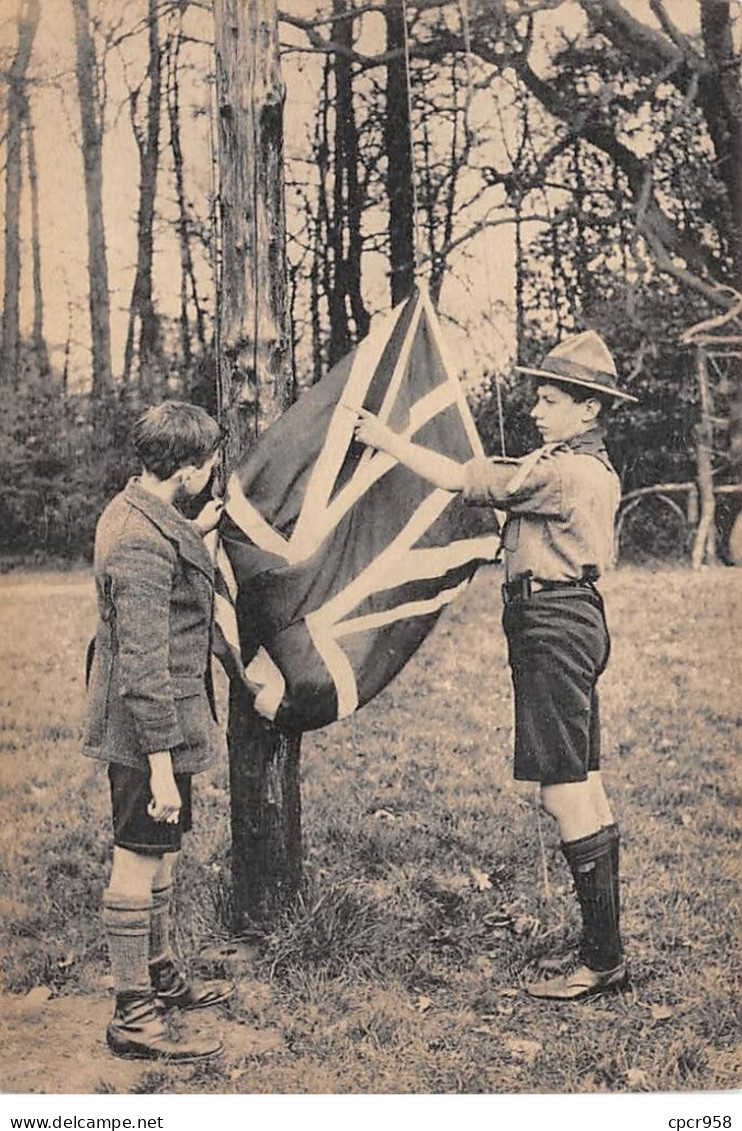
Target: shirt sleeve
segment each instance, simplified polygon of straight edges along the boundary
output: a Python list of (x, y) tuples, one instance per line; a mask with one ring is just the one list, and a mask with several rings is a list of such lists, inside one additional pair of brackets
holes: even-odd
[(488, 505), (515, 514), (532, 514), (559, 518), (562, 513), (562, 484), (558, 458), (545, 454), (523, 475), (522, 461), (506, 462), (498, 459), (476, 458), (465, 464), (464, 500), (471, 505)]
[(170, 606), (175, 564), (165, 545), (161, 547), (144, 540), (132, 539), (119, 544), (105, 565), (111, 579), (111, 597), (114, 610), (121, 697), (132, 715), (138, 743), (143, 755), (171, 749), (184, 741), (176, 710), (169, 668), (170, 638)]

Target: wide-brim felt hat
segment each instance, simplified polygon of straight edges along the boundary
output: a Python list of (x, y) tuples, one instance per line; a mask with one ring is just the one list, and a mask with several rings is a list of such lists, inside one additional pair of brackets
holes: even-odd
[(586, 331), (566, 338), (550, 351), (537, 366), (515, 366), (516, 371), (561, 384), (576, 385), (606, 396), (638, 404), (638, 397), (618, 388), (618, 375), (612, 355), (599, 335), (594, 331)]

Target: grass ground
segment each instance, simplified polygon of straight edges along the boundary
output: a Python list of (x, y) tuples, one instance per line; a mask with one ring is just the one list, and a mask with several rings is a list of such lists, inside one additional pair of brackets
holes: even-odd
[[(12, 1055), (5, 1057), (3, 1090), (61, 1092), (467, 1093), (726, 1090), (740, 1086), (738, 1003), (738, 754), (742, 570), (621, 569), (605, 583), (614, 650), (602, 691), (606, 782), (623, 829), (623, 919), (633, 983), (626, 994), (567, 1006), (534, 1003), (519, 988), (542, 952), (566, 949), (576, 941), (578, 920), (554, 830), (535, 808), (533, 789), (513, 784), (510, 774), (510, 689), (499, 622), (498, 575), (485, 569), (394, 684), (355, 717), (303, 739), (303, 794), (306, 890), (298, 906), (270, 931), (241, 975), (232, 1010), (207, 1021), (224, 1036), (225, 1053), (209, 1067), (156, 1068), (113, 1061), (101, 1041), (110, 1006), (106, 960), (97, 917), (110, 853), (105, 773), (79, 756), (84, 648), (94, 623), (92, 588), (86, 574), (0, 577), (0, 785), (5, 813), (0, 840), (3, 1002)], [(184, 952), (221, 938), (220, 914), (228, 901), (228, 805), (224, 765), (198, 781), (195, 833), (185, 853), (178, 942)]]

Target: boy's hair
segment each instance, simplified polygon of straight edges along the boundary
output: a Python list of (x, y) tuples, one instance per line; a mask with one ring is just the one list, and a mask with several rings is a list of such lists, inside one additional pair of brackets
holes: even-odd
[(583, 403), (589, 400), (595, 400), (600, 406), (601, 415), (613, 407), (614, 399), (608, 395), (581, 385), (565, 381), (561, 383), (556, 375), (552, 378), (550, 374), (548, 381), (541, 382), (544, 383), (553, 384), (566, 393), (577, 403)]
[(216, 420), (200, 407), (186, 402), (170, 400), (147, 409), (136, 422), (132, 431), (132, 436), (135, 452), (146, 470), (161, 480), (168, 480), (178, 469), (192, 464), (200, 468), (218, 449), (221, 439), (221, 430)]

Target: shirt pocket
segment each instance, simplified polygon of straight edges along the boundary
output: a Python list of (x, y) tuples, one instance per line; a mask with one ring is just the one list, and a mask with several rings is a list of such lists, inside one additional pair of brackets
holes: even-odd
[(174, 677), (172, 683), (173, 695), (178, 721), (183, 738), (176, 750), (187, 752), (201, 751), (209, 744), (211, 728), (211, 713), (203, 678), (193, 677)]

